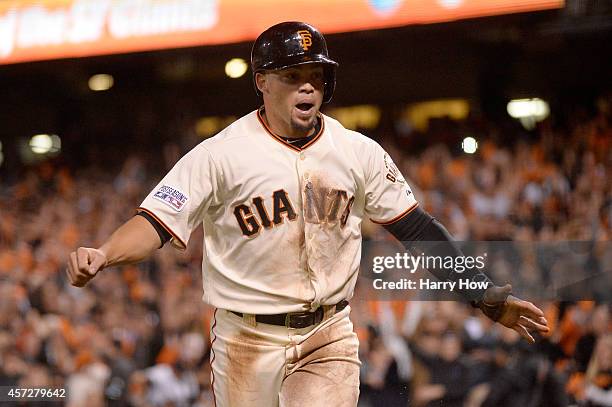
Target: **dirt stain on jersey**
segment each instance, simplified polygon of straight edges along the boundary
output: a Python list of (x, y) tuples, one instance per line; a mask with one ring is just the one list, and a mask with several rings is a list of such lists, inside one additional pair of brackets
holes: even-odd
[[(307, 259), (305, 247), (306, 246), (305, 239), (304, 225), (302, 220), (300, 219), (299, 227), (292, 229), (287, 240), (287, 245), (291, 256), (295, 256), (297, 260), (297, 270), (307, 270)], [(297, 297), (309, 301), (314, 297), (314, 292), (311, 283), (310, 277), (307, 273), (299, 272), (299, 284), (297, 284)]]
[(320, 271), (328, 277), (350, 259), (346, 258), (348, 253), (343, 249), (347, 241), (350, 230), (344, 227), (348, 218), (353, 199), (347, 192), (335, 186), (328, 176), (318, 173), (305, 173), (302, 185), (302, 193), (304, 228), (307, 260), (309, 269), (316, 273)]
[(306, 223), (317, 224), (335, 224), (340, 221), (344, 220), (341, 227), (347, 222), (343, 219), (348, 215), (353, 198), (349, 198), (347, 191), (334, 187), (326, 177), (319, 174), (306, 173), (304, 177), (302, 192), (304, 219)]
[[(303, 302), (310, 301), (315, 297), (308, 273), (304, 272), (306, 269), (306, 262), (304, 228), (304, 224), (301, 217), (297, 221), (290, 224), (289, 227), (280, 229), (276, 232), (282, 233), (279, 237), (273, 253), (271, 255), (261, 256), (260, 263), (261, 270), (270, 270), (270, 273), (266, 273), (263, 277), (268, 285), (274, 290), (276, 294), (295, 300), (296, 298)], [(307, 310), (306, 305), (304, 310)]]
[(305, 245), (305, 240), (304, 227), (303, 222), (299, 221), (298, 227), (294, 227), (289, 230), (285, 239), (286, 246), (290, 252), (291, 256), (286, 257), (291, 257), (292, 261), (297, 259), (298, 265), (301, 261), (301, 255), (304, 249)]

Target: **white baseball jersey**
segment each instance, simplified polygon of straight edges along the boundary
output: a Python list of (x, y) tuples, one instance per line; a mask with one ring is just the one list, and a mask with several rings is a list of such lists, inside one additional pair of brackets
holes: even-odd
[(356, 132), (345, 129), (338, 121), (319, 113), (320, 130), (311, 141), (301, 148), (292, 145), (273, 133), (265, 124), (259, 109), (241, 118), (215, 136), (202, 142), (181, 159), (146, 198), (140, 207), (158, 220), (173, 237), (172, 244), (184, 249), (193, 229), (203, 222), (204, 230), (203, 271), (204, 300), (215, 307), (251, 314), (273, 314), (314, 310), (321, 304), (330, 305), (352, 297), (358, 274), (361, 251), (361, 223), (364, 215), (381, 224), (394, 222), (414, 209), (417, 203), (409, 187), (388, 155), (378, 143)]

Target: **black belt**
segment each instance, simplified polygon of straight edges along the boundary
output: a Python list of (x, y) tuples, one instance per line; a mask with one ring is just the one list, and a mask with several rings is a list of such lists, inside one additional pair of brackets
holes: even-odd
[[(291, 328), (305, 328), (320, 323), (324, 317), (324, 310), (322, 305), (313, 312), (303, 312), (279, 314), (263, 314), (255, 315), (256, 322), (261, 323), (280, 326), (285, 326)], [(335, 313), (336, 313), (344, 309), (348, 304), (348, 300), (343, 300), (335, 305)], [(232, 311), (231, 312), (239, 317), (243, 317), (243, 313)]]

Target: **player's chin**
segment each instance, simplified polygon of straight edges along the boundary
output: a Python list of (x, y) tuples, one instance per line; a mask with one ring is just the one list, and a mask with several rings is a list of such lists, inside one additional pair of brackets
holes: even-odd
[(316, 123), (315, 117), (310, 120), (292, 120), (292, 125), (293, 129), (298, 131), (302, 133), (308, 133), (315, 127)]
[(307, 112), (299, 111), (299, 109), (295, 109), (293, 116), (292, 114), (292, 119), (293, 127), (299, 129), (306, 130), (310, 130), (315, 126), (316, 122), (316, 110), (313, 108)]

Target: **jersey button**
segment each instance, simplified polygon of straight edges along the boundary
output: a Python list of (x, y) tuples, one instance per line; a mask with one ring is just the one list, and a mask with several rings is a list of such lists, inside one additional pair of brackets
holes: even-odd
[(300, 160), (304, 160), (305, 159), (305, 155), (304, 152), (300, 152), (300, 156), (299, 154)]

